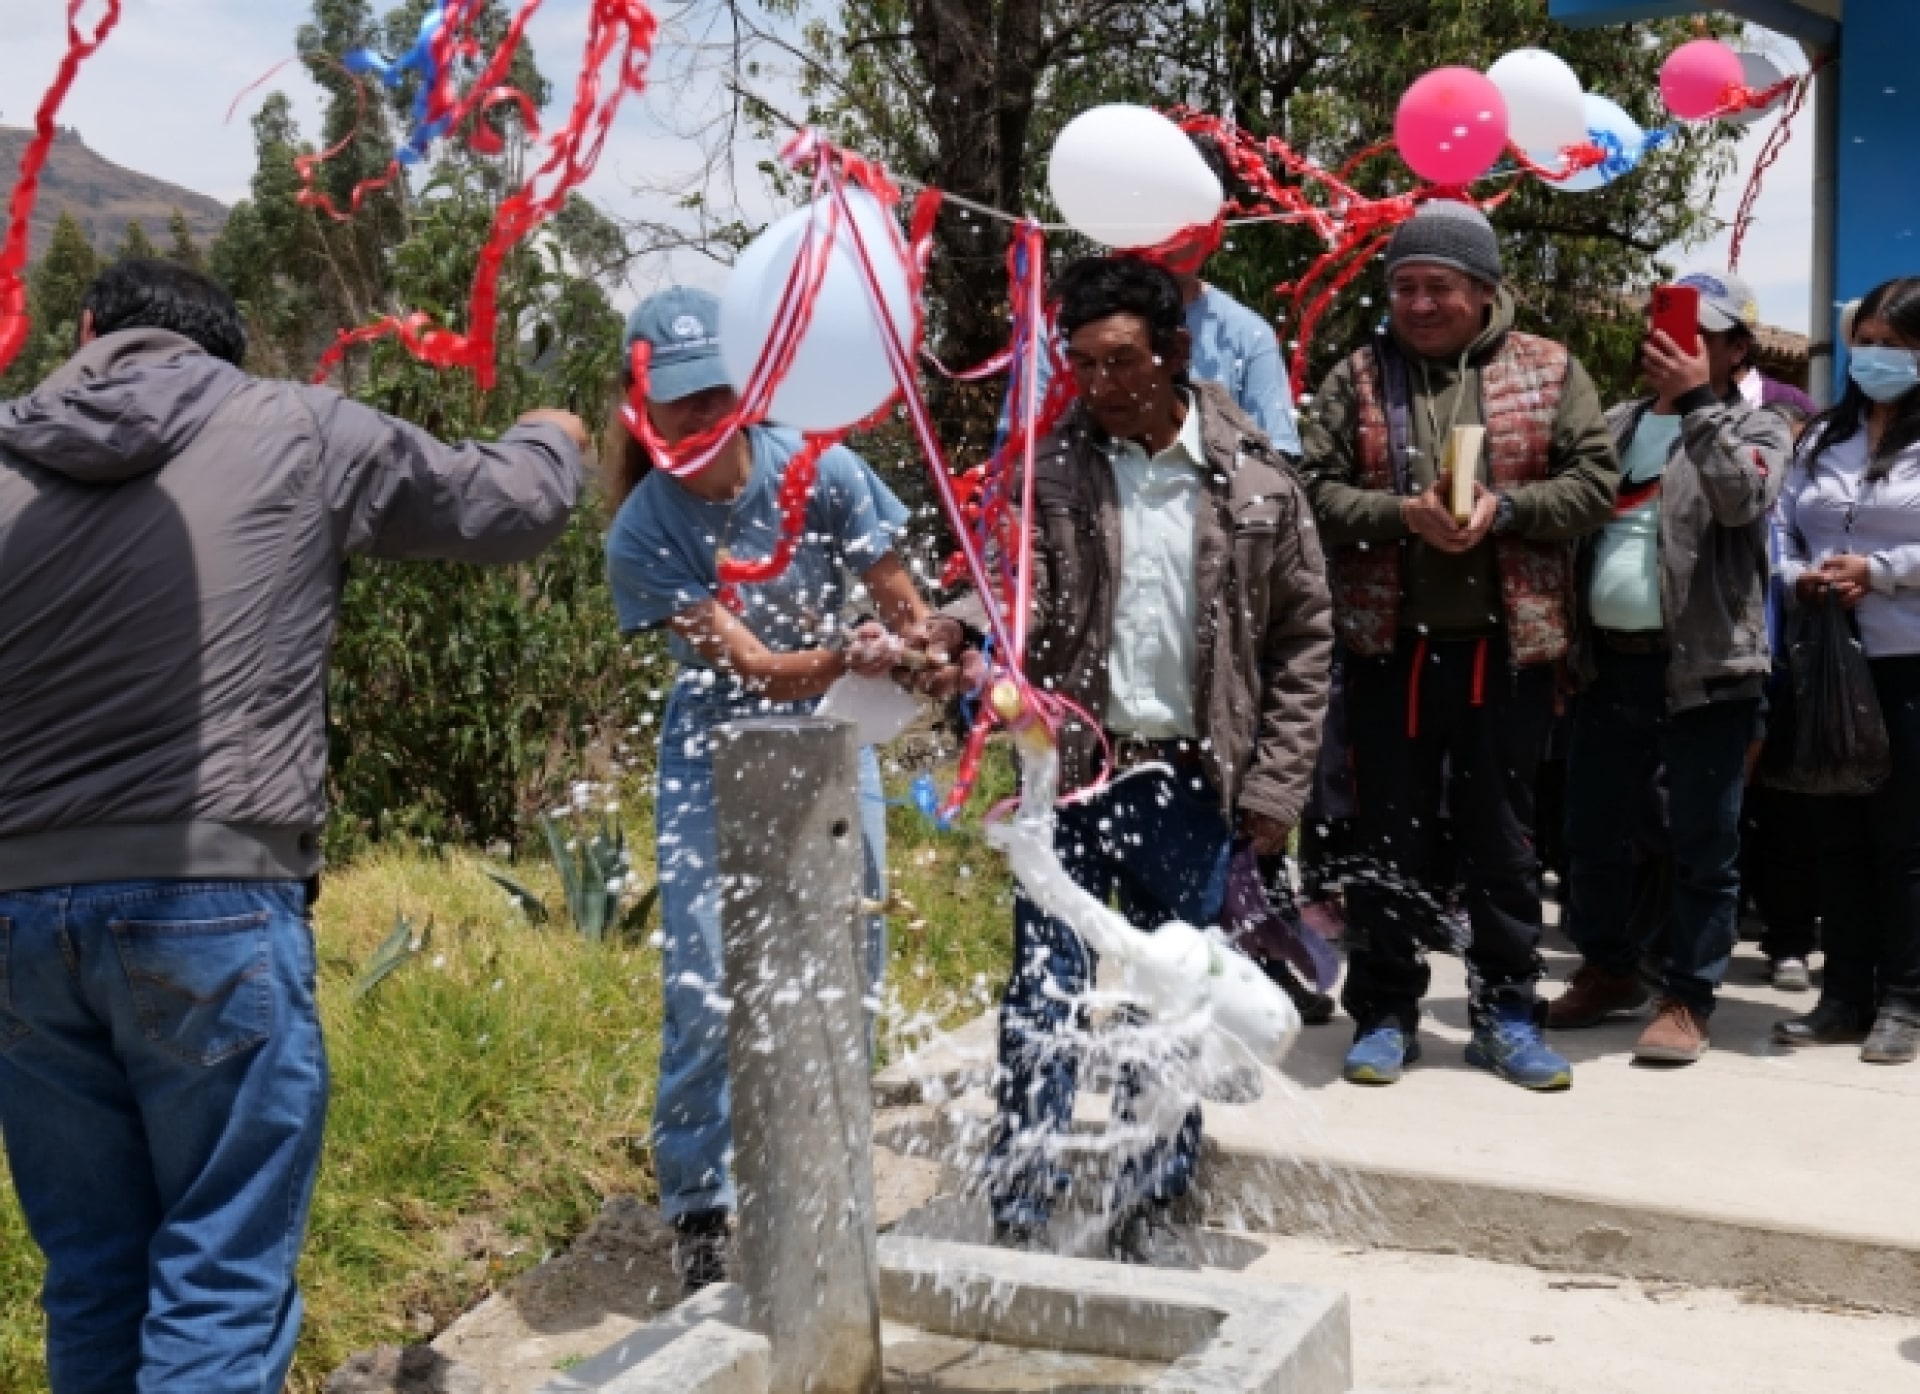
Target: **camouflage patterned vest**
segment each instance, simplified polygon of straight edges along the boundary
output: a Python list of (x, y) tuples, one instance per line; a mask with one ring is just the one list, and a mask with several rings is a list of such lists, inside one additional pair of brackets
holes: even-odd
[[(1552, 434), (1571, 360), (1565, 347), (1533, 336), (1510, 332), (1496, 355), (1480, 369), (1489, 477), (1496, 490), (1547, 478)], [(1574, 550), (1567, 542), (1541, 542), (1500, 535), (1493, 540), (1513, 661), (1524, 666), (1564, 657), (1569, 644)], [(1344, 646), (1361, 655), (1383, 655), (1394, 649), (1401, 606), (1402, 545), (1373, 544), (1330, 549), (1337, 633)], [(1355, 353), (1350, 365), (1358, 399), (1358, 458), (1361, 487), (1396, 493), (1407, 493), (1404, 470), (1394, 469), (1392, 438), (1411, 439), (1404, 422), (1408, 399), (1403, 366), (1395, 365), (1401, 386), (1394, 404), (1384, 389), (1378, 349), (1370, 346)], [(1389, 410), (1396, 405), (1404, 416), (1399, 430), (1389, 425)]]

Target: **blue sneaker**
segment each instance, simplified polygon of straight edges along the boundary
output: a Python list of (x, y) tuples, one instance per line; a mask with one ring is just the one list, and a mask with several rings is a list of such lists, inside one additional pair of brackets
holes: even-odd
[(1497, 1007), (1491, 1020), (1476, 1026), (1466, 1050), (1466, 1063), (1490, 1071), (1523, 1088), (1544, 1092), (1566, 1090), (1572, 1086), (1571, 1063), (1545, 1045), (1539, 1026), (1535, 1024), (1532, 1006), (1515, 1005)]
[(1395, 1025), (1381, 1024), (1361, 1031), (1346, 1056), (1343, 1073), (1348, 1082), (1370, 1085), (1388, 1085), (1400, 1081), (1404, 1066), (1418, 1061), (1421, 1050), (1417, 1037), (1404, 1032)]

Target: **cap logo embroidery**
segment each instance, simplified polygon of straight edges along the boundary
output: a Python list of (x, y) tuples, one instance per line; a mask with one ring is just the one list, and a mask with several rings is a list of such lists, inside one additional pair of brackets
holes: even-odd
[(705, 327), (695, 315), (683, 314), (673, 321), (671, 328), (674, 335), (682, 339), (690, 339), (702, 336)]

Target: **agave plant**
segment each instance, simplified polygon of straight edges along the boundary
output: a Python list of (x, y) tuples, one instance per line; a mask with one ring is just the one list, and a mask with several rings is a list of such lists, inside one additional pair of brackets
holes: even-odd
[(363, 1001), (391, 976), (413, 959), (421, 955), (429, 944), (433, 927), (431, 919), (423, 928), (418, 929), (402, 914), (397, 914), (394, 928), (379, 946), (356, 982), (353, 994), (355, 1002)]
[[(568, 915), (576, 930), (591, 942), (639, 937), (660, 896), (657, 884), (630, 898), (631, 868), (623, 830), (614, 815), (603, 815), (599, 829), (571, 838), (565, 825), (544, 813), (539, 822), (560, 875)], [(543, 900), (526, 886), (500, 872), (491, 870), (487, 874), (513, 898), (534, 924), (546, 924), (552, 918)]]

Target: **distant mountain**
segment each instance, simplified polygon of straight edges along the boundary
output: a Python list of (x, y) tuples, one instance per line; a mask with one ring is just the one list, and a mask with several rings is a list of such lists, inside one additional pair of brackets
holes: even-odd
[[(212, 198), (114, 164), (86, 146), (77, 131), (61, 129), (43, 173), (39, 196), (30, 221), (30, 257), (37, 257), (48, 242), (62, 212), (72, 213), (97, 249), (108, 250), (120, 241), (129, 222), (138, 221), (156, 244), (164, 249), (169, 235), (169, 222), (175, 207), (184, 213), (196, 241), (204, 247), (224, 226), (229, 210)], [(10, 198), (31, 131), (0, 125), (0, 209)]]

